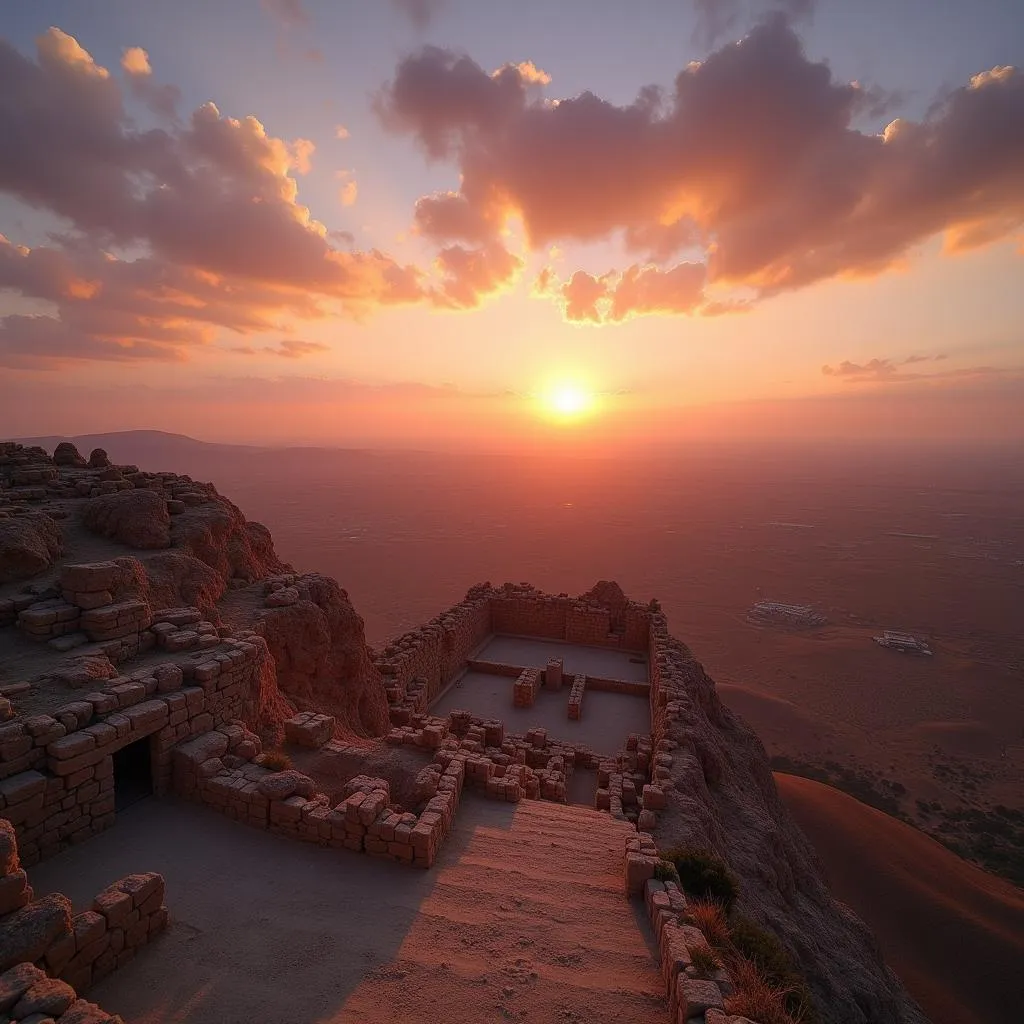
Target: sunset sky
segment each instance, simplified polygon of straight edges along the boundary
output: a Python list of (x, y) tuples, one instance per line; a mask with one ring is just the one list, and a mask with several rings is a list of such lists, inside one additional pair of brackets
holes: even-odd
[(1024, 11), (1019, 0), (782, 0), (558, 0), (273, 0), (69, 1), (8, 0), (0, 12), (0, 437), (155, 427), (220, 441), (417, 444), (534, 443), (569, 431), (596, 441), (778, 436), (1024, 439), (1024, 70)]

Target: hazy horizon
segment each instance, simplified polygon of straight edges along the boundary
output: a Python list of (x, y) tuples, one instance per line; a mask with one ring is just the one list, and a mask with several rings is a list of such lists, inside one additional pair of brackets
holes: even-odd
[(155, 428), (226, 441), (598, 452), (741, 438), (1024, 441), (1024, 290), (1019, 287), (1024, 199), (1024, 75), (1017, 68), (1020, 19), (1014, 0), (940, 5), (746, 0), (624, 6), (613, 2), (502, 5), (451, 0), (350, 5), (306, 0), (85, 7), (70, 0), (39, 0), (0, 11), (0, 136), (11, 141), (0, 158), (0, 435), (23, 436)]

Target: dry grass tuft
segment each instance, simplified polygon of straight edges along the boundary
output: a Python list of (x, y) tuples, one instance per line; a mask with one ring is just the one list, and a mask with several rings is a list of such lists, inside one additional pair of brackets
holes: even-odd
[(284, 771), (292, 767), (292, 761), (288, 754), (280, 750), (271, 750), (263, 753), (260, 762), (261, 766), (276, 772)]
[(721, 961), (714, 951), (700, 946), (687, 947), (693, 965), (702, 976), (708, 977), (721, 967)]
[(686, 915), (689, 922), (701, 930), (710, 945), (717, 950), (723, 950), (729, 948), (731, 940), (730, 927), (724, 910), (720, 903), (709, 900), (690, 900), (687, 905)]
[(769, 982), (754, 963), (737, 956), (729, 965), (729, 971), (737, 990), (735, 994), (725, 999), (726, 1009), (730, 1014), (744, 1016), (761, 1024), (800, 1024), (805, 1019), (802, 1011), (794, 1015), (787, 1008), (787, 998), (793, 990)]

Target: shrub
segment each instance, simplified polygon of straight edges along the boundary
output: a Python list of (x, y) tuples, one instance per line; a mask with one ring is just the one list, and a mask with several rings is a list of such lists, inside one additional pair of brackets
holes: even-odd
[(707, 977), (713, 974), (721, 965), (721, 961), (714, 951), (702, 946), (687, 947), (693, 965), (700, 975)]
[(272, 750), (263, 753), (261, 760), (261, 766), (275, 772), (284, 771), (292, 767), (292, 762), (288, 754), (280, 750)]
[(704, 900), (693, 900), (688, 903), (687, 910), (687, 918), (694, 925), (699, 928), (712, 947), (718, 950), (728, 948), (730, 941), (730, 927), (723, 909), (721, 905), (712, 901)]
[(671, 881), (680, 884), (679, 874), (674, 864), (667, 860), (661, 859), (655, 867), (654, 875), (655, 879), (662, 881)]
[(783, 1004), (786, 1010), (795, 1020), (812, 1021), (816, 1016), (807, 984), (788, 952), (775, 935), (745, 917), (737, 916), (730, 926), (730, 936), (733, 949), (737, 955), (755, 968), (766, 983), (783, 993)]
[(718, 903), (726, 914), (730, 911), (738, 896), (737, 882), (725, 863), (713, 853), (692, 846), (681, 846), (664, 851), (661, 856), (675, 865), (683, 889), (693, 897)]
[(802, 1024), (806, 1017), (800, 1012), (790, 1012), (787, 1006), (788, 989), (770, 982), (753, 962), (741, 958), (730, 964), (730, 973), (737, 990), (734, 994), (725, 999), (725, 1007), (730, 1014), (744, 1016), (761, 1024)]

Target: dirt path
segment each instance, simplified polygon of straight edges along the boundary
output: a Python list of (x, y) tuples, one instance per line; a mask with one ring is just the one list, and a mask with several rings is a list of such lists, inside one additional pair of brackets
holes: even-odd
[(599, 1024), (603, 1022), (664, 1022), (667, 1012), (656, 962), (632, 905), (624, 896), (622, 878), (623, 826), (590, 809), (529, 801), (519, 804), (507, 823), (476, 825), (459, 860), (444, 866), (392, 963), (375, 969), (347, 1000), (332, 1022), (437, 1021), (442, 1006), (444, 1019), (476, 1022), (502, 1020)]
[(453, 831), (431, 871), (418, 871), (373, 858), (290, 841), (238, 824), (196, 805), (147, 799), (120, 817), (116, 827), (29, 870), (37, 895), (65, 891), (79, 910), (88, 908), (94, 893), (130, 871), (157, 870), (165, 874), (172, 925), (166, 935), (90, 991), (90, 997), (131, 1024), (246, 1024), (258, 1020), (305, 1024), (368, 1024), (518, 1021), (569, 1024), (665, 1024), (667, 1016), (653, 942), (639, 903), (625, 899), (622, 883), (623, 831), (629, 827), (593, 810), (529, 801), (514, 806), (464, 794)]

